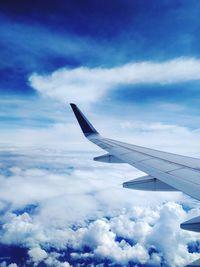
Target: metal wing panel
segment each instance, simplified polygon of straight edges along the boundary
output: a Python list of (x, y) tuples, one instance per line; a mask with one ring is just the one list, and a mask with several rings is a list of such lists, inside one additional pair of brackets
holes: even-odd
[(86, 118), (78, 108), (75, 104), (70, 104), (73, 110), (77, 119), (84, 134), (89, 140), (116, 157), (155, 178), (199, 200), (200, 200), (200, 160), (194, 158), (182, 156), (175, 154), (169, 153), (147, 148), (129, 144), (113, 140), (112, 139), (102, 138), (92, 125)]
[[(200, 184), (197, 184), (198, 176), (200, 180), (200, 173), (198, 170), (194, 170), (199, 174), (195, 176), (192, 168), (175, 162), (174, 163), (170, 156), (175, 154), (167, 153), (167, 158), (164, 152), (159, 153), (155, 153), (155, 150), (147, 149), (141, 147), (140, 152), (136, 145), (137, 150), (132, 149), (136, 146), (126, 146), (122, 145), (121, 141), (119, 146), (117, 141), (109, 141), (109, 139), (105, 139), (105, 143), (108, 145), (110, 144), (112, 147), (106, 149), (109, 153), (114, 155), (129, 164), (144, 172), (153, 177), (154, 177), (184, 193), (197, 199), (200, 200)], [(102, 146), (104, 143), (104, 138), (99, 136)], [(142, 155), (148, 157), (148, 159), (141, 160)], [(177, 154), (175, 156), (178, 162)], [(147, 150), (148, 154), (144, 154)], [(183, 172), (180, 171), (184, 168)], [(187, 169), (186, 175), (184, 174)], [(92, 137), (91, 140), (93, 142)]]
[(123, 142), (112, 140), (113, 139), (104, 138), (104, 140), (114, 146), (114, 145), (121, 146), (127, 149), (127, 150), (136, 151), (150, 156), (159, 158), (165, 160), (170, 161), (177, 164), (200, 170), (200, 159), (184, 156), (172, 153), (160, 151), (158, 150), (147, 148), (135, 145), (129, 144)]
[(126, 157), (130, 158), (130, 155), (132, 159), (137, 162), (140, 161), (152, 159), (154, 158), (148, 155), (143, 154), (138, 152), (132, 151), (133, 152), (128, 151), (125, 149), (122, 150), (122, 148), (112, 148), (111, 150), (110, 148), (110, 153), (119, 153), (119, 154), (124, 156), (126, 159)]
[(168, 172), (178, 169), (180, 169), (180, 166), (176, 164), (163, 160), (155, 158), (150, 159), (146, 160), (145, 160), (142, 162), (148, 166), (153, 167), (161, 171)]
[(182, 169), (171, 171), (170, 174), (175, 175), (177, 177), (192, 183), (196, 184), (196, 186), (200, 186), (200, 172), (192, 169), (186, 168), (182, 168)]

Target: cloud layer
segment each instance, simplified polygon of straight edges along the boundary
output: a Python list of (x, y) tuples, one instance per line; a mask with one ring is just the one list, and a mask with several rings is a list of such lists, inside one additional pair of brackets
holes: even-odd
[[(191, 253), (187, 250), (190, 243), (197, 249), (198, 234), (181, 230), (179, 226), (181, 222), (198, 214), (197, 204), (179, 193), (154, 193), (148, 192), (148, 199), (145, 192), (122, 189), (121, 184), (125, 180), (124, 173), (126, 173), (126, 179), (133, 178), (142, 174), (128, 166), (118, 165), (106, 165), (90, 161), (91, 155), (86, 153), (73, 155), (64, 151), (51, 151), (40, 150), (28, 152), (24, 150), (7, 151), (1, 152), (4, 158), (1, 164), (1, 187), (0, 191), (1, 209), (1, 229), (0, 233), (1, 243), (10, 246), (21, 246), (27, 249), (26, 262), (32, 262), (36, 266), (40, 263), (50, 266), (61, 267), (79, 264), (93, 264), (90, 266), (98, 266), (106, 263), (111, 266), (115, 264), (123, 265), (148, 264), (154, 266), (182, 266), (198, 257), (198, 253)], [(2, 266), (6, 266), (12, 262), (2, 260)], [(184, 208), (185, 202), (188, 208)], [(20, 267), (20, 262), (16, 262)]]
[(199, 59), (191, 58), (178, 58), (163, 62), (148, 62), (131, 63), (117, 67), (109, 68), (97, 67), (99, 68), (93, 68), (81, 67), (73, 69), (60, 69), (47, 76), (38, 74), (34, 74), (29, 77), (30, 85), (35, 89), (42, 94), (58, 100), (66, 102), (89, 103), (95, 102), (104, 97), (105, 97), (108, 91), (116, 89), (120, 86), (124, 85), (147, 84), (170, 84), (182, 82), (200, 80), (200, 63)]

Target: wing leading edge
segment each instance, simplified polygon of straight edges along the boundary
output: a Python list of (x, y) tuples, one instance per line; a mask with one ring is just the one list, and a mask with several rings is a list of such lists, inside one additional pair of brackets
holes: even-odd
[[(134, 189), (145, 190), (176, 191), (181, 191), (190, 196), (200, 201), (200, 159), (189, 157), (147, 148), (141, 146), (133, 145), (102, 137), (95, 129), (75, 104), (70, 104), (84, 134), (90, 141), (108, 152), (108, 154), (95, 158), (95, 160), (100, 161), (114, 163), (127, 163), (140, 170), (146, 173), (148, 176), (143, 177), (127, 182), (123, 184), (124, 187)], [(200, 225), (200, 218), (199, 223)]]

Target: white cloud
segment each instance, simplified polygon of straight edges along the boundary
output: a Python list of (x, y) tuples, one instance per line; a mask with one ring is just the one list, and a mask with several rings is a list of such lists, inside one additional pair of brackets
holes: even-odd
[[(103, 136), (119, 140), (130, 143), (176, 153), (199, 157), (200, 145), (199, 139), (200, 137), (199, 133), (200, 133), (199, 129), (192, 129), (174, 124), (167, 124), (160, 122), (151, 122), (145, 123), (141, 121), (128, 119), (124, 120), (120, 119), (115, 120), (111, 120), (104, 119), (95, 124), (95, 127), (98, 123), (98, 128), (103, 135)], [(7, 129), (3, 129), (0, 133), (0, 143), (3, 150), (3, 147), (12, 149), (16, 147), (22, 149), (38, 149), (38, 151), (41, 149), (61, 151), (85, 151), (93, 151), (92, 159), (95, 153), (103, 154), (104, 152), (99, 148), (87, 140), (84, 137), (77, 123), (74, 118), (74, 123), (59, 123), (47, 128), (25, 128), (15, 129), (15, 131), (11, 131)]]
[(159, 217), (151, 232), (146, 241), (150, 244), (152, 244), (156, 247), (160, 249), (164, 257), (168, 259), (168, 264), (171, 266), (183, 266), (186, 262), (190, 262), (196, 258), (198, 258), (198, 254), (194, 255), (188, 253), (187, 248), (187, 243), (193, 239), (191, 232), (181, 231), (179, 226), (181, 222), (186, 220), (187, 213), (183, 210), (181, 206), (175, 203), (167, 203), (161, 207), (159, 213)]
[(46, 266), (55, 267), (69, 267), (71, 266), (67, 261), (63, 262), (61, 262), (54, 257), (50, 256), (43, 262), (46, 262), (44, 263), (48, 265)]
[(33, 262), (38, 263), (42, 261), (48, 257), (48, 255), (45, 250), (44, 250), (39, 247), (33, 247), (35, 248), (31, 248), (28, 252), (28, 253), (31, 258)]
[(39, 247), (33, 247), (35, 248), (31, 248), (28, 252), (29, 257), (30, 255), (31, 260), (34, 264), (34, 266), (39, 266), (37, 265), (41, 262), (44, 262), (47, 266), (56, 267), (70, 267), (71, 265), (66, 261), (62, 262), (58, 260), (59, 256), (61, 256), (62, 255), (56, 252), (52, 252), (48, 253), (43, 249), (42, 249)]
[(56, 123), (51, 126), (44, 128), (32, 128), (22, 127), (14, 130), (14, 132), (7, 129), (2, 129), (0, 136), (1, 140), (0, 141), (1, 145), (5, 147), (21, 147), (42, 148), (40, 147), (46, 148), (50, 148), (59, 149), (64, 148), (69, 151), (82, 150), (96, 150), (95, 146), (88, 142), (86, 146), (84, 144), (86, 140), (83, 136), (80, 130), (77, 125), (69, 123), (63, 124), (65, 123)]
[[(196, 217), (199, 211), (196, 204), (179, 193), (157, 193), (145, 192), (127, 190), (122, 188), (120, 184), (125, 180), (124, 175), (125, 171), (129, 179), (140, 175), (140, 172), (123, 165), (108, 165), (92, 162), (89, 154), (76, 154), (72, 157), (71, 153), (53, 151), (50, 156), (50, 151), (34, 151), (30, 154), (21, 151), (18, 157), (11, 158), (14, 167), (8, 167), (11, 172), (10, 177), (1, 176), (0, 198), (2, 202), (2, 211), (4, 203), (11, 203), (7, 211), (1, 217), (2, 230), (0, 231), (1, 243), (21, 245), (29, 248), (29, 256), (35, 264), (42, 261), (51, 266), (60, 267), (69, 266), (69, 262), (62, 262), (58, 259), (60, 254), (70, 248), (72, 252), (71, 257), (73, 261), (92, 259), (98, 259), (103, 262), (106, 258), (115, 263), (126, 265), (130, 261), (135, 263), (160, 265), (164, 259), (170, 265), (179, 267), (197, 258), (197, 254), (192, 254), (187, 251), (187, 243), (198, 240), (198, 234), (181, 230), (179, 224), (190, 217)], [(34, 202), (37, 206), (35, 212), (28, 214), (28, 211), (23, 211), (23, 207)], [(186, 214), (181, 205), (173, 201), (187, 201), (190, 208), (195, 207)], [(14, 209), (22, 209), (22, 214), (13, 214)], [(58, 255), (48, 251), (51, 247), (56, 249)], [(90, 248), (90, 252), (85, 253), (83, 248), (86, 246)], [(148, 250), (155, 247), (155, 252), (150, 255)], [(166, 200), (171, 201), (167, 205)], [(162, 239), (159, 233), (162, 232)]]
[(4, 261), (0, 263), (0, 267), (17, 267), (19, 266), (15, 263), (12, 263), (7, 265), (6, 261)]
[(39, 92), (44, 95), (64, 102), (90, 103), (95, 102), (105, 96), (108, 91), (120, 85), (148, 84), (151, 83), (166, 84), (196, 80), (200, 80), (200, 60), (193, 58), (179, 58), (162, 62), (147, 62), (131, 63), (117, 67), (109, 68), (93, 68), (81, 67), (74, 69), (61, 69), (56, 71), (49, 75), (32, 74), (29, 78), (30, 85)]
[(30, 215), (26, 213), (22, 213), (24, 214), (18, 216), (14, 214), (10, 213), (7, 213), (3, 219), (4, 223), (2, 227), (2, 234), (3, 232), (2, 242), (8, 244), (19, 244), (31, 246), (33, 242), (34, 245), (34, 243), (32, 237), (36, 235), (41, 239), (42, 235), (40, 232), (40, 229), (38, 224), (34, 222)]

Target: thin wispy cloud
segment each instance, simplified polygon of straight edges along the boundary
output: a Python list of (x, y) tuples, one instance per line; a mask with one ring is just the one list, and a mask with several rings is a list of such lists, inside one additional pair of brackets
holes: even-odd
[(72, 69), (64, 69), (58, 70), (49, 75), (45, 76), (37, 74), (33, 74), (29, 78), (30, 85), (40, 93), (61, 101), (66, 101), (70, 102), (74, 101), (80, 103), (87, 103), (95, 102), (103, 98), (109, 90), (113, 90), (124, 85), (147, 84), (170, 84), (183, 82), (200, 80), (200, 60), (193, 58), (180, 58), (164, 62), (152, 62), (130, 63), (119, 67), (107, 68), (91, 68), (83, 67)]

